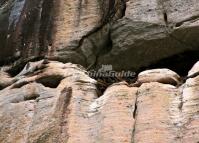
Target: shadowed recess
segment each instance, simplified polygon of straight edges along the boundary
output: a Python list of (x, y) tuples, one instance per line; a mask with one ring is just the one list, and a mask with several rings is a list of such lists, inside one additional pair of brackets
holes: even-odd
[(167, 68), (174, 71), (180, 75), (181, 76), (187, 76), (188, 72), (192, 67), (199, 59), (199, 51), (186, 51), (188, 52), (183, 52), (183, 53), (172, 56), (156, 62), (156, 63), (149, 65), (151, 66), (145, 67), (139, 70), (141, 71), (149, 69), (160, 68)]
[(63, 78), (63, 76), (59, 75), (48, 75), (50, 76), (45, 76), (40, 78), (35, 81), (38, 83), (40, 83), (46, 87), (55, 88), (57, 88)]

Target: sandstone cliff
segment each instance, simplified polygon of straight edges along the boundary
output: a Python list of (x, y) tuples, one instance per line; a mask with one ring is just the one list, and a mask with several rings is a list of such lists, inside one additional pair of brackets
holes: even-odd
[[(70, 0), (0, 0), (0, 143), (199, 143), (199, 137), (199, 56), (199, 2), (195, 0)], [(89, 75), (90, 70), (98, 70), (103, 65), (110, 65), (116, 71), (129, 70), (136, 73), (134, 77), (113, 79), (105, 78), (100, 79)]]
[(65, 64), (58, 62), (41, 60), (33, 63), (28, 63), (20, 73), (14, 77), (6, 76), (5, 72), (0, 74), (1, 80), (0, 86), (3, 88), (0, 92), (0, 143), (42, 143), (46, 142), (53, 143), (61, 143), (65, 142), (72, 143), (142, 143), (197, 143), (199, 140), (199, 100), (198, 91), (199, 93), (198, 81), (199, 63), (196, 63), (193, 68), (189, 71), (189, 75), (195, 75), (188, 78), (183, 82), (178, 74), (168, 69), (157, 69), (145, 71), (139, 74), (136, 82), (129, 84), (125, 82), (119, 82), (107, 87), (104, 93), (100, 94), (97, 81), (89, 77), (87, 71), (82, 67), (69, 63)]
[[(164, 61), (169, 58), (175, 57), (179, 55), (186, 57), (188, 51), (192, 55), (188, 58), (195, 58), (198, 54), (198, 44), (199, 46), (198, 33), (199, 3), (195, 0), (145, 0), (77, 0), (73, 1), (67, 0), (37, 0), (33, 1), (29, 0), (3, 0), (0, 4), (0, 36), (1, 46), (0, 61), (1, 65), (11, 63), (15, 61), (15, 63), (22, 63), (30, 60), (43, 58), (44, 57), (63, 62), (70, 62), (82, 65), (89, 68), (98, 68), (103, 64), (112, 64), (115, 70), (128, 69), (135, 70), (152, 65), (160, 61)], [(197, 61), (192, 62), (189, 68)]]

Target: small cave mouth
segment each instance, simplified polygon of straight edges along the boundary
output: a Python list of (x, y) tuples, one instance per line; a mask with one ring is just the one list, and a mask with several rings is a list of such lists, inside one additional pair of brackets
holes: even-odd
[(40, 78), (35, 81), (38, 83), (40, 83), (46, 87), (55, 88), (57, 88), (61, 81), (62, 79), (63, 81), (64, 77), (60, 75), (52, 75), (48, 76), (45, 76)]
[(161, 60), (157, 62), (146, 67), (140, 69), (139, 72), (150, 69), (165, 68), (167, 68), (175, 72), (181, 76), (182, 77), (187, 77), (188, 73), (191, 69), (195, 63), (199, 61), (199, 51), (187, 51), (182, 53), (181, 53)]
[[(182, 81), (188, 77), (188, 73), (191, 69), (195, 63), (199, 61), (199, 51), (185, 51), (185, 52), (171, 56), (167, 58), (160, 60), (148, 66), (140, 68), (139, 70), (135, 72), (137, 74), (133, 77), (124, 78), (112, 77), (92, 77), (92, 76), (90, 77), (94, 79), (97, 81), (98, 97), (102, 96), (103, 94), (109, 86), (115, 83), (121, 82), (124, 81), (130, 86), (134, 84), (136, 84), (138, 73), (145, 71), (145, 70), (166, 68), (171, 70), (175, 72), (181, 77)], [(175, 85), (177, 83), (173, 83), (174, 86)], [(135, 85), (138, 86), (140, 85)]]

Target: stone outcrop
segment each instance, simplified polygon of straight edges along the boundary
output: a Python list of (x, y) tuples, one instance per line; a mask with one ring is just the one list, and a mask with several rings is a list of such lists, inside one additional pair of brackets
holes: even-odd
[(137, 71), (144, 67), (148, 67), (168, 58), (175, 57), (178, 55), (182, 55), (187, 52), (191, 52), (196, 55), (197, 60), (198, 47), (199, 43), (198, 36), (198, 21), (199, 13), (198, 8), (199, 4), (194, 0), (169, 0), (165, 1), (149, 0), (95, 0), (78, 0), (74, 1), (62, 0), (55, 1), (43, 0), (32, 1), (28, 0), (5, 0), (0, 3), (0, 37), (1, 43), (0, 48), (2, 52), (0, 54), (0, 60), (1, 64), (7, 64), (17, 60), (17, 64), (45, 57), (51, 60), (57, 60), (65, 63), (70, 62), (82, 65), (87, 68), (100, 68), (101, 64), (112, 64), (115, 70), (129, 69)]
[[(29, 62), (18, 74), (13, 77), (9, 76), (6, 70), (2, 71), (1, 77), (6, 82), (0, 82), (1, 89), (0, 92), (0, 143), (25, 143), (45, 142), (52, 143), (61, 143), (65, 142), (72, 143), (129, 143), (133, 142), (138, 143), (163, 143), (167, 142), (186, 143), (195, 143), (199, 141), (199, 110), (198, 83), (199, 79), (197, 75), (190, 77), (183, 84), (179, 75), (172, 71), (167, 69), (157, 69), (145, 71), (139, 74), (136, 82), (129, 84), (124, 81), (119, 82), (107, 87), (104, 93), (100, 94), (98, 86), (98, 81), (88, 76), (88, 72), (82, 67), (74, 64), (68, 63), (64, 64), (56, 61), (41, 60), (36, 62)], [(189, 73), (195, 74), (199, 71), (197, 62)], [(141, 84), (136, 84), (138, 82)]]
[[(199, 2), (195, 0), (0, 0), (0, 143), (199, 143), (199, 62), (193, 65), (199, 58)], [(98, 78), (89, 76), (89, 71), (103, 68), (102, 65), (110, 66), (113, 71), (131, 71), (136, 73), (134, 77), (123, 78), (119, 77)]]
[(156, 69), (154, 70), (149, 70), (139, 73), (138, 78), (138, 82), (142, 84), (142, 83), (157, 82), (163, 83), (167, 84), (176, 85), (180, 84), (180, 80), (181, 80), (179, 75), (172, 71), (168, 69)]
[[(198, 27), (199, 12), (197, 6), (198, 8), (199, 3), (192, 0), (188, 1), (180, 0), (177, 1), (173, 0), (160, 1), (154, 0), (129, 0), (126, 4), (126, 13), (124, 17), (112, 25), (110, 32), (112, 44), (112, 49), (107, 53), (103, 56), (100, 56), (98, 60), (99, 65), (102, 64), (113, 64), (115, 69), (129, 69), (136, 70), (142, 67), (146, 67), (159, 61), (169, 57), (175, 56), (184, 52), (191, 51), (198, 51), (199, 40), (197, 35), (199, 34)], [(113, 62), (117, 60), (119, 62)]]
[(73, 62), (85, 65), (87, 60), (84, 57), (84, 51), (79, 48), (83, 42), (85, 37), (91, 35), (97, 31), (107, 23), (112, 20), (114, 21), (123, 16), (125, 8), (125, 3), (121, 0), (104, 0), (100, 1), (96, 0), (78, 0), (74, 1), (62, 0), (55, 1), (47, 0), (38, 0), (34, 1), (28, 0), (3, 0), (0, 4), (0, 41), (1, 43), (0, 48), (2, 52), (0, 54), (0, 60), (1, 64), (7, 64), (12, 62), (17, 59), (21, 62), (37, 58), (47, 57), (61, 61), (68, 62)]

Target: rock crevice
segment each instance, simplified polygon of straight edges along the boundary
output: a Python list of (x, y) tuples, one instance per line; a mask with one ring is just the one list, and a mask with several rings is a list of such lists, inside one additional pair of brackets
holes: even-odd
[[(0, 140), (2, 143), (13, 142), (59, 142), (70, 142), (74, 143), (83, 142), (92, 142), (119, 143), (124, 142), (129, 143), (134, 142), (138, 143), (170, 142), (196, 142), (199, 140), (198, 135), (199, 131), (198, 104), (198, 78), (197, 74), (198, 70), (198, 62), (189, 72), (189, 77), (183, 84), (179, 75), (168, 69), (156, 69), (144, 71), (139, 74), (136, 81), (130, 85), (124, 81), (112, 84), (108, 87), (100, 97), (98, 94), (97, 81), (89, 77), (87, 72), (83, 67), (69, 63), (64, 64), (59, 62), (51, 61), (46, 62), (42, 61), (27, 64), (19, 75), (13, 78), (18, 78), (17, 81), (9, 84), (4, 89), (0, 90), (0, 129)], [(40, 79), (57, 76), (62, 77), (62, 79), (56, 87), (49, 87), (37, 82)], [(27, 83), (22, 86), (17, 88), (12, 88), (21, 83)], [(138, 87), (133, 85), (140, 82)]]

